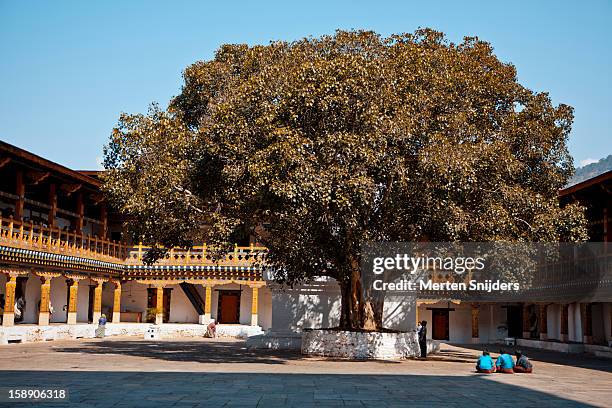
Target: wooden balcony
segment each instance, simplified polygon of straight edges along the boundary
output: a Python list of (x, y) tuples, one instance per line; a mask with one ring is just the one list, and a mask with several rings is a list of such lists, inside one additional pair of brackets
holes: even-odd
[[(239, 246), (235, 245), (233, 251), (222, 251), (204, 244), (201, 246), (195, 246), (189, 249), (184, 249), (174, 248), (169, 250), (167, 254), (156, 262), (155, 265), (207, 265), (238, 266), (249, 266), (255, 263), (260, 263), (264, 260), (267, 253), (267, 247), (252, 246)], [(144, 256), (151, 247), (140, 245), (128, 249), (125, 261), (125, 265), (142, 265)]]
[[(173, 248), (152, 265), (144, 265), (144, 256), (151, 247), (141, 245), (127, 246), (120, 242), (104, 240), (91, 236), (33, 223), (16, 221), (11, 217), (7, 218), (0, 216), (0, 246), (35, 252), (43, 254), (48, 253), (57, 255), (107, 263), (106, 267), (111, 267), (128, 279), (133, 278), (171, 276), (182, 277), (194, 274), (198, 276), (221, 277), (256, 280), (261, 278), (261, 269), (266, 260), (267, 248), (258, 246), (234, 246), (234, 250), (220, 250), (205, 244), (187, 249)], [(68, 258), (65, 263), (68, 270), (80, 267)], [(27, 259), (29, 267), (34, 262), (31, 257)], [(64, 263), (52, 265), (57, 268)], [(13, 258), (12, 262), (21, 262)]]
[(42, 225), (29, 222), (22, 222), (15, 220), (11, 217), (5, 218), (0, 215), (0, 245), (17, 248), (95, 260), (121, 264), (127, 255), (127, 248), (119, 242), (100, 239), (96, 237)]

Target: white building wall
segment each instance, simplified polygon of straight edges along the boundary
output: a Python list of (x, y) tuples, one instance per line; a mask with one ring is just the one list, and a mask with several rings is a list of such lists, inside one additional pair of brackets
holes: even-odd
[(62, 276), (51, 279), (51, 292), (50, 294), (51, 304), (53, 308), (53, 313), (51, 314), (50, 321), (52, 323), (65, 323), (67, 320), (67, 307), (66, 303), (67, 295), (67, 289), (66, 278)]
[(568, 336), (570, 341), (579, 342), (583, 342), (583, 337), (581, 323), (580, 303), (574, 303), (569, 305), (568, 312)]
[(39, 306), (38, 304), (40, 300), (41, 290), (41, 282), (39, 277), (31, 273), (28, 274), (28, 279), (25, 285), (25, 298), (26, 304), (24, 312), (24, 318), (21, 323), (34, 324), (38, 323), (38, 316)]
[(240, 324), (251, 325), (252, 298), (252, 290), (249, 286), (240, 285), (239, 288), (241, 289), (240, 308)]
[(272, 297), (272, 331), (297, 331), (307, 328), (323, 328), (338, 327), (340, 318), (340, 291), (335, 279), (322, 279), (307, 285), (296, 285), (292, 288), (276, 285), (271, 285)]
[(173, 290), (170, 301), (170, 308), (169, 323), (197, 323), (199, 317), (196, 311), (182, 289), (179, 285), (171, 285), (167, 287)]
[[(450, 342), (459, 343), (467, 343), (471, 342), (471, 319), (472, 321), (471, 312), (471, 306), (469, 305), (459, 304), (461, 305), (452, 305), (456, 310), (449, 313), (450, 318), (449, 325), (449, 334)], [(485, 314), (481, 312), (479, 314), (479, 327), (481, 324)], [(429, 324), (430, 329), (428, 330), (433, 332), (432, 321)], [(481, 337), (481, 341), (486, 342), (487, 340)], [(479, 336), (480, 334), (480, 326), (479, 328)]]
[[(507, 309), (502, 307), (502, 305), (496, 305), (492, 304), (488, 305), (489, 313), (489, 318), (487, 326), (485, 329), (488, 333), (488, 342), (494, 342), (503, 341), (504, 338), (508, 337), (508, 313)], [(482, 323), (481, 325), (481, 331), (482, 329)]]
[(122, 283), (121, 302), (121, 312), (141, 312), (143, 323), (146, 319), (147, 297), (147, 285), (140, 284), (134, 281), (129, 281), (123, 284)]
[(416, 327), (416, 298), (409, 296), (388, 296), (385, 300), (383, 308), (383, 327), (391, 329), (403, 331), (414, 330)]
[[(271, 293), (271, 328), (275, 331), (297, 331), (308, 328), (331, 328), (339, 326), (341, 310), (341, 295), (339, 286), (334, 279), (326, 278), (320, 278), (310, 283), (290, 287), (271, 284), (269, 288)], [(397, 296), (389, 296), (385, 301), (383, 309), (383, 327), (398, 330), (411, 330), (415, 328), (416, 311), (414, 298)]]
[[(419, 321), (423, 320), (427, 321), (427, 337), (433, 339), (433, 314), (431, 309), (436, 308), (449, 308), (454, 310), (449, 311), (449, 343), (467, 344), (472, 342), (472, 306), (468, 303), (458, 303), (439, 302), (434, 304), (421, 304), (419, 307)], [(502, 304), (489, 305), (485, 304), (479, 306), (479, 342), (484, 343), (493, 343), (501, 341), (507, 336), (507, 313)]]
[(89, 300), (89, 290), (92, 281), (88, 278), (79, 281), (77, 295), (77, 322), (79, 323), (83, 322), (84, 323), (88, 322)]
[(562, 312), (562, 306), (558, 304), (547, 305), (547, 335), (548, 339), (560, 340), (560, 328)]
[(272, 326), (272, 291), (267, 287), (263, 287), (259, 289), (258, 314), (258, 325), (262, 327), (263, 330), (269, 330)]

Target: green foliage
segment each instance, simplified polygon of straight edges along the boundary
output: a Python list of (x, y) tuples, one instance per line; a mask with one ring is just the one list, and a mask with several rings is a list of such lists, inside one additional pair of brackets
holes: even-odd
[(192, 240), (226, 244), (237, 229), (254, 232), (270, 250), (269, 261), (282, 270), (286, 282), (298, 282), (320, 274), (337, 278), (343, 289), (343, 315), (354, 313), (347, 325), (356, 326), (364, 313), (355, 271), (360, 255), (360, 244), (366, 241), (462, 241), (535, 241), (580, 240), (585, 238), (585, 220), (581, 207), (571, 206), (560, 210), (556, 194), (574, 170), (566, 144), (573, 118), (571, 106), (553, 106), (546, 93), (534, 93), (517, 82), (515, 66), (498, 61), (489, 44), (472, 37), (459, 44), (450, 44), (440, 32), (421, 30), (384, 38), (372, 32), (357, 31), (264, 46), (222, 45), (213, 60), (195, 63), (185, 70), (183, 90), (166, 113), (154, 107), (148, 115), (123, 115), (106, 151), (106, 190), (117, 207), (132, 217), (132, 233), (147, 244), (188, 244)]

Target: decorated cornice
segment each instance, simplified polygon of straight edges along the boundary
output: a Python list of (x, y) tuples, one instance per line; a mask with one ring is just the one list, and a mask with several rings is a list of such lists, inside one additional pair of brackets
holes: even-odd
[(65, 276), (70, 279), (76, 282), (89, 278), (87, 276), (79, 274), (67, 273), (66, 272)]
[(136, 279), (135, 282), (146, 285), (151, 285), (157, 287), (163, 287), (171, 285), (176, 285), (184, 282), (192, 284), (199, 284), (206, 287), (218, 286), (219, 285), (234, 284), (245, 285), (251, 287), (260, 287), (265, 286), (265, 281), (252, 281), (240, 279), (189, 279), (171, 278), (169, 279)]
[(45, 280), (50, 280), (53, 278), (60, 277), (61, 275), (61, 273), (54, 272), (40, 271), (34, 271), (35, 274), (41, 278)]
[(31, 270), (29, 269), (16, 268), (8, 267), (0, 267), (0, 272), (8, 275), (12, 278), (14, 278), (27, 275)]
[(133, 259), (122, 262), (110, 262), (78, 256), (58, 254), (35, 250), (0, 245), (0, 267), (11, 268), (22, 271), (21, 274), (26, 274), (32, 270), (40, 276), (51, 276), (70, 275), (83, 278), (88, 277), (101, 282), (111, 281), (117, 285), (122, 280), (161, 280), (196, 281), (208, 282), (216, 280), (227, 282), (235, 281), (244, 284), (248, 282), (263, 282), (262, 273), (265, 268), (259, 263), (250, 265), (246, 264), (244, 255), (235, 256), (236, 252), (231, 254), (236, 264), (230, 265), (227, 258), (219, 264), (210, 262), (205, 264), (185, 264), (182, 260), (180, 264), (172, 264), (167, 260), (160, 264), (147, 265), (141, 264), (135, 264)]
[(27, 265), (33, 267), (48, 267), (62, 269), (80, 270), (82, 271), (104, 273), (119, 274), (123, 273), (124, 265), (120, 263), (114, 263), (81, 257), (51, 253), (12, 247), (0, 246), (0, 261), (22, 265)]

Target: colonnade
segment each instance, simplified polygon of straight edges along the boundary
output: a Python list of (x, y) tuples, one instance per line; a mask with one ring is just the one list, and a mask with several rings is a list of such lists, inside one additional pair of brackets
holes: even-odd
[[(93, 304), (93, 322), (97, 322), (101, 316), (102, 312), (102, 286), (106, 281), (115, 284), (114, 294), (112, 322), (120, 322), (121, 318), (120, 306), (121, 298), (121, 283), (117, 280), (106, 277), (90, 277), (83, 275), (68, 273), (48, 272), (34, 271), (34, 274), (39, 277), (41, 282), (40, 293), (40, 305), (38, 313), (38, 325), (48, 325), (50, 321), (51, 311), (50, 307), (51, 287), (51, 279), (64, 276), (67, 281), (69, 296), (68, 294), (67, 313), (67, 324), (77, 324), (78, 289), (80, 281), (90, 278), (91, 284), (95, 286)], [(8, 276), (5, 286), (5, 302), (2, 317), (2, 326), (13, 326), (15, 323), (15, 310), (16, 302), (15, 295), (17, 284), (17, 278), (23, 276), (28, 276), (29, 271), (25, 270), (12, 269), (0, 271)]]

